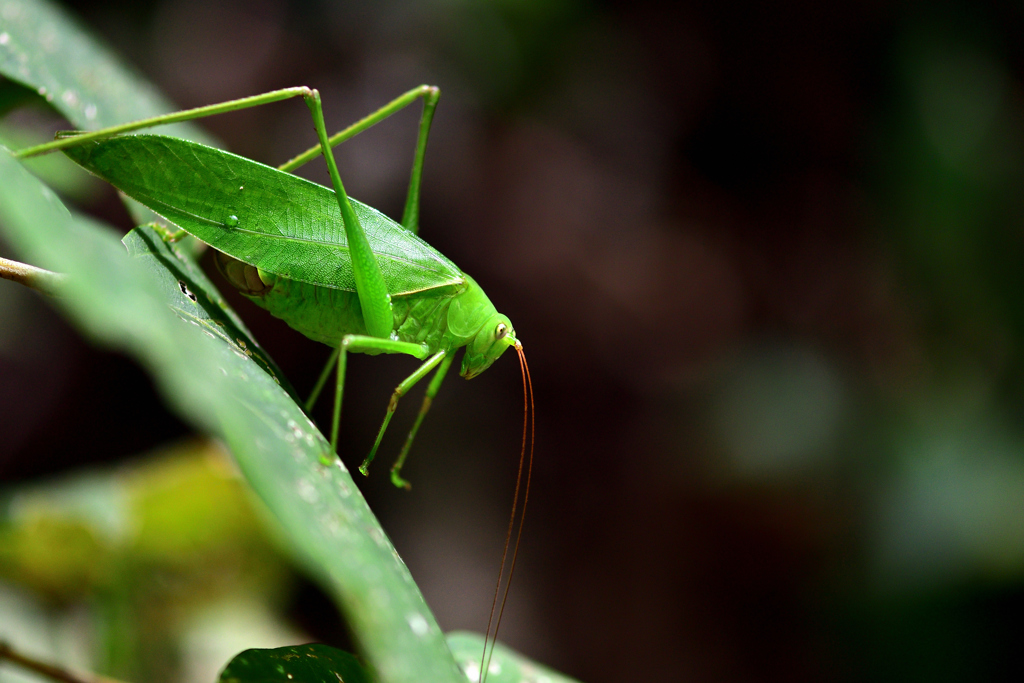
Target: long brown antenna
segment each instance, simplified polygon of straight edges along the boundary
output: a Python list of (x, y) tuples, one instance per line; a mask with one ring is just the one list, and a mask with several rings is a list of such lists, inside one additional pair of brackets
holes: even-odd
[[(478, 681), (484, 683), (490, 663), (516, 564), (530, 488), (535, 443), (534, 404), (531, 377), (521, 344), (516, 343), (515, 348), (519, 358), (523, 380), (524, 402), (524, 413), (522, 445), (513, 501), (500, 569), (488, 622)], [(530, 446), (522, 506), (519, 517), (519, 523), (508, 575), (497, 616), (497, 620), (494, 619), (512, 535), (516, 520), (516, 514), (526, 452), (528, 425)], [(494, 622), (494, 635), (491, 637), (491, 627)], [(488, 641), (491, 647), (488, 651)]]

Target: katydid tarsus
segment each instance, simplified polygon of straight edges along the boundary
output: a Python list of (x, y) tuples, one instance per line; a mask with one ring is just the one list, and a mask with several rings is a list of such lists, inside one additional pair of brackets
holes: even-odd
[[(528, 422), (532, 426), (532, 392), (522, 347), (508, 318), (497, 311), (477, 283), (418, 236), (420, 184), (429, 129), (440, 94), (436, 87), (419, 86), (332, 137), (327, 135), (318, 91), (303, 87), (290, 88), (89, 132), (59, 136), (57, 140), (16, 153), (23, 158), (57, 150), (188, 233), (215, 248), (218, 268), (245, 296), (307, 336), (335, 348), (306, 406), (308, 412), (335, 364), (337, 377), (330, 443), (335, 454), (348, 352), (408, 354), (424, 362), (394, 390), (374, 445), (359, 469), (365, 475), (400, 399), (414, 385), (433, 371), (420, 411), (390, 472), (394, 485), (409, 488), (400, 472), (415, 436), (459, 348), (465, 347), (460, 374), (468, 379), (483, 373), (509, 346), (516, 349), (522, 366), (524, 391), (524, 430), (519, 472), (522, 477)], [(157, 135), (124, 135), (133, 131), (262, 105), (301, 96), (311, 112), (319, 143), (276, 169), (203, 145)], [(401, 225), (347, 196), (331, 149), (422, 98), (423, 107), (411, 176)], [(321, 154), (325, 159), (334, 191), (289, 173)], [(516, 518), (520, 487), (518, 479), (502, 564), (503, 571)], [(520, 533), (529, 489), (532, 444), (519, 519)], [(499, 575), (495, 606), (503, 582)], [(487, 663), (481, 662), (481, 677), (486, 675)], [(513, 550), (509, 578), (516, 563)]]

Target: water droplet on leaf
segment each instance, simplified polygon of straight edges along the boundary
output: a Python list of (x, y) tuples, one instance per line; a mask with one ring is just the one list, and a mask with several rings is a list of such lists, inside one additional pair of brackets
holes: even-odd
[(429, 624), (423, 616), (417, 613), (412, 613), (407, 616), (407, 621), (414, 634), (418, 636), (423, 636), (427, 634), (429, 630)]

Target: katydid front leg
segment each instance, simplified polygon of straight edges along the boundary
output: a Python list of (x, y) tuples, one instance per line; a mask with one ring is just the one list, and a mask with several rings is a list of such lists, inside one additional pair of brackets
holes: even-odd
[[(419, 412), (415, 422), (408, 435), (400, 453), (391, 469), (391, 478), (394, 486), (408, 489), (412, 486), (400, 476), (400, 471), (406, 459), (414, 439), (427, 413), (454, 358), (454, 354), (449, 353), (438, 368), (426, 392)], [(369, 464), (367, 460), (359, 470), (365, 474), (364, 469)], [(382, 435), (384, 427), (380, 429)]]
[(436, 393), (445, 374), (452, 361), (453, 354), (442, 350), (434, 354), (413, 373), (398, 385), (392, 395), (383, 421), (372, 449), (359, 468), (362, 474), (368, 476), (368, 468), (374, 457), (389, 423), (397, 407), (399, 400), (418, 382), (436, 367), (440, 365), (428, 389), (423, 408), (406, 441), (406, 445), (392, 469), (391, 475), (392, 481), (396, 486), (408, 489), (411, 485), (398, 475), (406, 454), (432, 398)]

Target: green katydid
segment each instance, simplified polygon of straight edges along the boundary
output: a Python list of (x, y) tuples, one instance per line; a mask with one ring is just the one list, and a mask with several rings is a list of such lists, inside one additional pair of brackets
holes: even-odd
[[(57, 150), (192, 235), (215, 248), (218, 268), (245, 296), (308, 337), (335, 349), (305, 408), (310, 409), (336, 362), (337, 378), (330, 442), (336, 454), (347, 353), (406, 353), (424, 362), (394, 390), (373, 447), (359, 469), (365, 475), (402, 395), (433, 371), (420, 411), (390, 473), (395, 486), (410, 486), (399, 474), (415, 436), (459, 348), (465, 347), (460, 375), (471, 379), (485, 370), (509, 347), (516, 348), (524, 374), (524, 401), (532, 424), (532, 389), (521, 345), (508, 318), (497, 311), (477, 283), (418, 236), (420, 183), (428, 134), (440, 93), (436, 87), (419, 86), (332, 137), (327, 136), (318, 91), (300, 86), (138, 121), (88, 133), (75, 133), (16, 153), (22, 158)], [(123, 135), (133, 131), (266, 104), (298, 96), (306, 101), (320, 143), (276, 169), (210, 147), (159, 135)], [(421, 98), (424, 103), (408, 193), (401, 225), (346, 195), (331, 149)], [(321, 154), (325, 157), (334, 191), (288, 173)], [(505, 553), (512, 533), (520, 487), (517, 483)], [(519, 529), (528, 496), (530, 478), (528, 466)], [(520, 476), (527, 434), (525, 416)]]
[[(332, 137), (327, 138), (318, 92), (305, 88), (290, 88), (87, 133), (74, 134), (17, 153), (22, 158), (60, 149), (77, 163), (217, 250), (217, 263), (225, 277), (247, 297), (310, 338), (335, 347), (338, 365), (336, 397), (330, 444), (335, 451), (347, 352), (406, 354), (426, 361), (394, 391), (374, 447), (359, 469), (365, 474), (401, 396), (435, 368), (426, 401), (391, 473), (396, 486), (408, 486), (399, 473), (419, 424), (459, 348), (466, 347), (461, 374), (468, 379), (480, 374), (509, 347), (522, 348), (507, 317), (499, 314), (475, 281), (417, 236), (421, 176), (430, 124), (439, 98), (439, 89), (421, 85)], [(309, 106), (320, 143), (276, 169), (219, 150), (175, 138), (123, 133), (274, 102), (301, 95)], [(381, 121), (421, 97), (425, 101), (402, 225), (347, 197), (330, 148)], [(334, 191), (287, 174), (320, 154), (325, 156)], [(314, 402), (335, 360), (333, 355), (306, 407)]]

